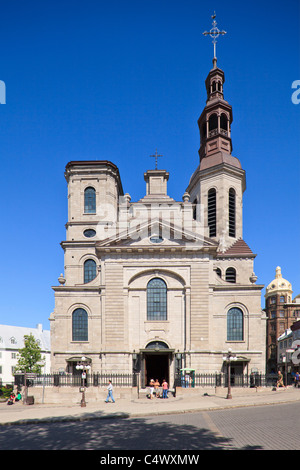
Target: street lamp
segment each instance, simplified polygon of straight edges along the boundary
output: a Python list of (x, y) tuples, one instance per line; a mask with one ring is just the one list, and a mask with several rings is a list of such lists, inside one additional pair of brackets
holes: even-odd
[(231, 361), (236, 361), (237, 359), (237, 357), (236, 356), (232, 354), (232, 350), (230, 347), (226, 356), (223, 356), (223, 361), (227, 362), (228, 381), (228, 391), (226, 399), (232, 399), (231, 390)]
[(81, 358), (81, 362), (80, 362), (76, 365), (76, 369), (82, 371), (81, 376), (82, 385), (81, 386), (79, 390), (82, 394), (81, 405), (81, 407), (86, 407), (85, 396), (85, 391), (84, 380), (86, 379), (86, 375), (87, 371), (89, 371), (91, 367), (89, 364), (89, 362), (84, 356)]

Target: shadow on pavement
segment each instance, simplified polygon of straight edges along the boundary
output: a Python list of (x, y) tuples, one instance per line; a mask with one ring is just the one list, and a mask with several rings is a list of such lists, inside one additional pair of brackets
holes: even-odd
[[(66, 415), (64, 422), (51, 423), (37, 422), (35, 424), (21, 425), (14, 424), (0, 428), (0, 449), (5, 450), (128, 450), (171, 450), (175, 451), (184, 450), (196, 451), (201, 450), (209, 450), (234, 449), (231, 444), (231, 440), (223, 437), (207, 429), (199, 423), (199, 426), (178, 424), (174, 424), (166, 421), (154, 422), (145, 418), (117, 419), (107, 419), (71, 422)], [(242, 449), (249, 450), (261, 449), (261, 446), (253, 447), (246, 446)]]

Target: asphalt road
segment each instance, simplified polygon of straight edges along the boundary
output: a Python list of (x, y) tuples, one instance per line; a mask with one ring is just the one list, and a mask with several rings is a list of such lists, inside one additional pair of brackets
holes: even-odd
[(0, 450), (101, 450), (105, 451), (122, 450), (124, 455), (128, 452), (136, 450), (167, 451), (196, 451), (204, 450), (300, 450), (300, 421), (299, 417), (300, 409), (300, 403), (291, 403), (220, 410), (159, 416), (146, 416), (142, 418), (114, 419), (100, 419), (81, 422), (71, 422), (12, 425), (0, 427)]

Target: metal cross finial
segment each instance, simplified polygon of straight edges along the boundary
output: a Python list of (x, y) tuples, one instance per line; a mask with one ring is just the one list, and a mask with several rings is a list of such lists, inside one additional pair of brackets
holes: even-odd
[(207, 31), (203, 32), (203, 35), (207, 36), (208, 35), (212, 38), (212, 42), (214, 46), (214, 59), (216, 59), (216, 47), (217, 39), (219, 36), (220, 35), (225, 35), (226, 33), (226, 31), (220, 31), (217, 27), (217, 23), (215, 19), (216, 17), (215, 11), (214, 14), (212, 16), (213, 21), (212, 24), (213, 25), (212, 29), (208, 32)]
[(164, 155), (159, 155), (157, 152), (157, 148), (156, 151), (154, 155), (150, 155), (150, 157), (154, 157), (155, 159), (155, 168), (157, 171), (157, 161), (158, 157), (162, 157)]

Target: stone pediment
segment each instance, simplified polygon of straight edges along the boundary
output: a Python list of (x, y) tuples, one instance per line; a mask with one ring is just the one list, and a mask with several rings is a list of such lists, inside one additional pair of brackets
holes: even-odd
[(184, 229), (171, 223), (163, 222), (156, 219), (150, 222), (145, 222), (124, 230), (120, 230), (104, 240), (97, 242), (96, 247), (97, 251), (125, 250), (151, 250), (164, 251), (169, 250), (173, 251), (178, 250), (209, 250), (216, 251), (218, 247), (218, 243), (211, 239), (206, 237), (200, 233), (190, 230)]

